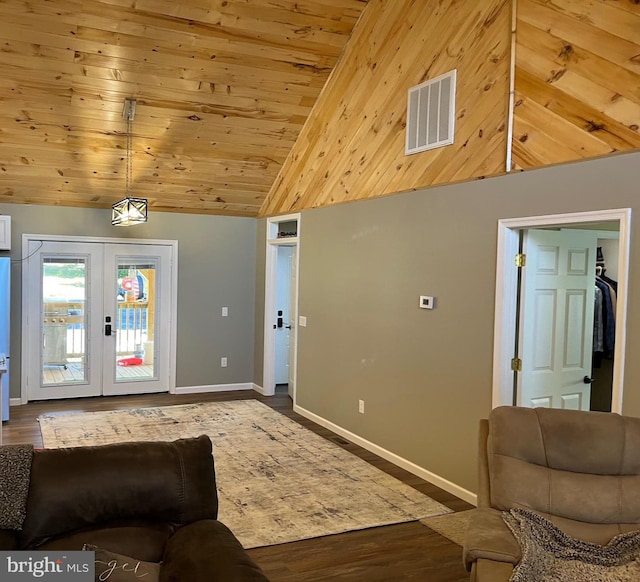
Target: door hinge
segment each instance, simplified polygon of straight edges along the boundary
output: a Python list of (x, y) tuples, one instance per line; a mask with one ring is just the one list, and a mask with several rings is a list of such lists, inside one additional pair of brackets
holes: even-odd
[(511, 361), (511, 370), (514, 371), (521, 372), (522, 370), (522, 361), (520, 358), (514, 357)]
[(519, 268), (526, 266), (526, 255), (521, 253), (515, 255), (515, 266)]

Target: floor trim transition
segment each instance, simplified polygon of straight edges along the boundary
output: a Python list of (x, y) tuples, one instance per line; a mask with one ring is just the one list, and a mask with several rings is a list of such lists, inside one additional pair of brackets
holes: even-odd
[(203, 385), (204, 386), (176, 387), (174, 394), (190, 394), (216, 392), (223, 392), (241, 390), (254, 390), (254, 383), (235, 383), (233, 384)]

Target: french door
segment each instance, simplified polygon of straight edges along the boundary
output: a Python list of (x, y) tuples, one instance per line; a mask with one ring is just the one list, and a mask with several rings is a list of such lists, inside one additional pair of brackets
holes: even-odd
[(28, 264), (23, 275), (23, 318), (26, 322), (23, 355), (25, 372), (23, 376), (28, 400), (145, 393), (168, 391), (174, 382), (174, 351), (171, 340), (175, 335), (174, 282), (173, 267), (175, 246), (169, 241), (165, 244), (147, 244), (38, 240), (30, 238), (27, 243)]

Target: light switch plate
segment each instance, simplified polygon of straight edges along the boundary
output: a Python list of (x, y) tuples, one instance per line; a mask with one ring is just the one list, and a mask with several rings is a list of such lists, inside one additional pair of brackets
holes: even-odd
[(419, 307), (425, 309), (434, 309), (435, 305), (435, 298), (432, 296), (420, 296), (419, 301)]
[(299, 326), (302, 327), (306, 327), (307, 325), (307, 320), (306, 316), (299, 316)]

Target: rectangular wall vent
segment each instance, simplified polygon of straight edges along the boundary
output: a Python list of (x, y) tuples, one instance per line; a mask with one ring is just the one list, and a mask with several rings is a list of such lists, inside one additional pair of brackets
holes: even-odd
[(454, 140), (456, 69), (409, 89), (408, 96), (408, 107), (406, 133), (406, 146), (405, 153), (408, 155), (443, 146), (452, 144)]

